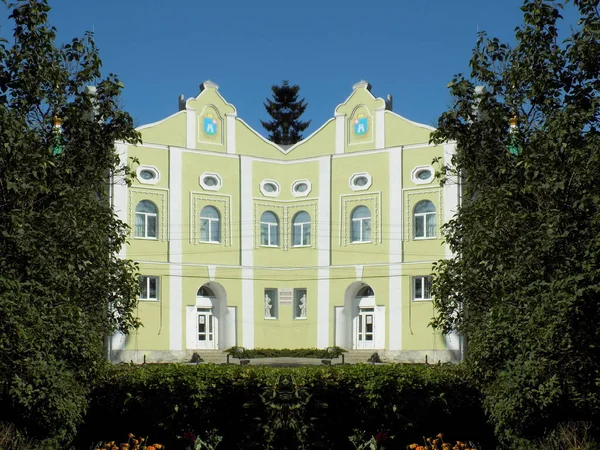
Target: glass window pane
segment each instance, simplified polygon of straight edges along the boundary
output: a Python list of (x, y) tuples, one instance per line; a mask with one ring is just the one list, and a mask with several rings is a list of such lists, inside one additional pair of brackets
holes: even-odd
[(435, 237), (436, 235), (436, 218), (435, 214), (427, 214), (426, 218), (427, 226), (427, 237)]
[(136, 212), (156, 213), (158, 212), (156, 206), (151, 202), (147, 200), (142, 200), (137, 204), (136, 208)]
[(423, 298), (422, 293), (423, 295), (422, 288), (422, 278), (416, 278), (414, 279), (415, 287), (415, 291), (414, 298), (418, 299)]
[(368, 208), (364, 206), (359, 206), (353, 211), (352, 215), (352, 219), (370, 217), (370, 212)]
[(201, 219), (200, 222), (200, 240), (205, 242), (209, 240), (209, 223), (208, 219)]
[(432, 202), (427, 200), (423, 200), (416, 205), (415, 208), (414, 212), (416, 213), (420, 213), (435, 212), (435, 207)]
[(205, 206), (201, 211), (201, 217), (204, 218), (208, 218), (219, 219), (219, 215), (217, 210), (214, 207), (210, 206)]
[(425, 236), (424, 231), (424, 216), (416, 216), (414, 219), (415, 229), (414, 234), (415, 232), (415, 237), (423, 237)]
[(278, 226), (270, 226), (270, 245), (279, 245)]
[(147, 237), (157, 238), (157, 216), (155, 215), (147, 215), (146, 219), (147, 221)]
[(157, 278), (155, 277), (149, 277), (149, 298), (153, 299), (157, 299)]
[(145, 215), (141, 214), (136, 214), (135, 232), (135, 236), (138, 237), (145, 237)]
[(146, 277), (142, 276), (141, 278), (140, 276), (140, 287), (141, 289), (140, 294), (140, 298), (142, 299), (146, 299), (148, 298), (148, 294), (147, 281), (148, 277)]
[(211, 223), (211, 241), (216, 242), (220, 242), (220, 224), (218, 220), (213, 220)]
[(360, 241), (360, 221), (354, 220), (353, 219), (351, 226), (351, 240), (352, 242), (356, 242)]
[(267, 245), (269, 244), (268, 239), (268, 225), (266, 224), (261, 224), (261, 245)]
[(369, 219), (363, 219), (362, 222), (362, 240), (365, 241), (370, 241), (371, 239), (371, 220)]
[(268, 223), (272, 223), (277, 224), (278, 222), (277, 218), (274, 213), (271, 212), (271, 211), (267, 211), (263, 213), (261, 217), (261, 222)]
[(310, 245), (310, 224), (304, 224), (303, 229), (303, 245)]
[(310, 222), (310, 215), (305, 211), (301, 211), (295, 215), (293, 222), (295, 224), (301, 223)]
[(293, 245), (295, 246), (302, 245), (301, 238), (301, 226), (299, 225), (294, 225), (293, 228)]
[(424, 277), (424, 293), (423, 298), (430, 299), (431, 297), (431, 277), (427, 276), (429, 277)]

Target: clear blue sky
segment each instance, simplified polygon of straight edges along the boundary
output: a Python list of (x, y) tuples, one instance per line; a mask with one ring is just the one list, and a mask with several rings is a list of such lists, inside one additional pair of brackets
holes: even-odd
[[(264, 135), (259, 119), (268, 119), (262, 103), (271, 94), (270, 87), (285, 79), (300, 86), (308, 105), (303, 118), (313, 120), (305, 136), (333, 116), (334, 108), (348, 97), (354, 83), (362, 79), (369, 81), (375, 96), (394, 95), (394, 111), (414, 121), (435, 125), (438, 117), (451, 104), (446, 85), (457, 72), (469, 73), (468, 64), (478, 28), (504, 41), (513, 42), (514, 28), (522, 22), (521, 0), (423, 0), (419, 1), (387, 0), (356, 1), (320, 0), (289, 1), (281, 0), (173, 0), (51, 0), (50, 22), (57, 28), (59, 41), (64, 42), (93, 28), (104, 65), (103, 72), (117, 74), (125, 86), (122, 106), (134, 117), (136, 126), (156, 121), (177, 111), (178, 96), (183, 93), (186, 98), (197, 95), (201, 81), (210, 79), (220, 85), (221, 94), (238, 108), (238, 116)], [(0, 4), (0, 35), (9, 38), (12, 34), (6, 8)]]

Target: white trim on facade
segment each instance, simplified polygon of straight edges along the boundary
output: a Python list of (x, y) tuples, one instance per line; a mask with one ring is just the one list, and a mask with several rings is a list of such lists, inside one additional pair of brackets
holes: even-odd
[[(160, 180), (160, 172), (155, 166), (143, 165), (136, 168), (136, 175), (137, 179), (140, 184), (152, 185), (157, 184)], [(141, 176), (141, 172), (146, 171), (153, 173), (154, 177), (150, 179), (146, 179)]]
[[(211, 191), (216, 191), (220, 190), (223, 184), (221, 176), (216, 173), (212, 172), (203, 172), (199, 177), (199, 184), (204, 190)], [(216, 184), (212, 186), (207, 184), (204, 179), (207, 177), (213, 177), (217, 182)]]
[(182, 195), (182, 179), (180, 175), (183, 169), (182, 162), (182, 152), (176, 149), (171, 148), (169, 152), (169, 221), (168, 232), (169, 238), (168, 255), (170, 264), (169, 295), (170, 304), (169, 313), (170, 320), (169, 325), (170, 333), (169, 338), (170, 342), (169, 347), (171, 351), (183, 350), (183, 336), (181, 331), (183, 316), (182, 310), (183, 298), (183, 268), (181, 264), (183, 259), (182, 248), (182, 234), (183, 230), (182, 215), (183, 200)]
[[(111, 200), (113, 209), (118, 218), (124, 223), (128, 223), (128, 206), (127, 202), (128, 198), (128, 187), (125, 179), (123, 175), (113, 175), (112, 184), (111, 188), (112, 194)], [(115, 145), (117, 153), (119, 157), (119, 166), (126, 166), (128, 162), (128, 145), (123, 143), (119, 143)], [(126, 259), (127, 245), (123, 245), (119, 251), (118, 257)]]
[(319, 187), (317, 237), (318, 260), (317, 305), (317, 348), (325, 348), (329, 346), (330, 322), (330, 285), (331, 243), (330, 231), (331, 229), (331, 157), (327, 156), (319, 159)]
[(196, 110), (186, 106), (186, 147), (192, 149), (196, 149)]
[[(431, 184), (435, 178), (435, 172), (434, 168), (430, 165), (421, 165), (413, 168), (411, 172), (411, 179), (413, 183), (418, 185)], [(426, 179), (422, 179), (418, 177), (419, 173), (424, 171), (430, 171), (430, 176)]]
[[(440, 213), (440, 223), (446, 223), (452, 219), (457, 213), (460, 199), (459, 198), (460, 193), (459, 188), (459, 181), (457, 177), (449, 178), (443, 188), (444, 205), (443, 206), (443, 217)], [(452, 143), (444, 145), (444, 165), (451, 166), (452, 157), (456, 150), (456, 144)], [(449, 246), (445, 243), (446, 258), (451, 258), (453, 255)]]
[(241, 256), (242, 273), (241, 290), (242, 294), (241, 305), (241, 329), (242, 345), (249, 348), (254, 348), (254, 271), (252, 268), (253, 262), (253, 247), (254, 235), (252, 190), (253, 178), (253, 160), (244, 156), (240, 156), (240, 214)]
[(402, 344), (402, 263), (404, 258), (403, 253), (403, 196), (402, 192), (403, 178), (402, 148), (389, 152), (389, 203), (388, 207), (389, 211), (389, 282), (388, 292), (389, 298), (389, 309), (388, 313), (389, 327), (388, 346), (390, 350), (402, 350)]
[[(349, 180), (349, 186), (351, 190), (356, 191), (362, 191), (367, 190), (371, 187), (372, 183), (372, 177), (369, 173), (365, 172), (356, 172), (358, 173), (353, 173)], [(367, 178), (367, 182), (363, 185), (359, 185), (355, 182), (362, 177)]]
[(386, 111), (385, 107), (375, 109), (375, 149), (381, 149), (385, 148), (385, 111)]
[(237, 154), (236, 141), (236, 131), (235, 120), (237, 117), (237, 113), (226, 113), (226, 125), (227, 129), (226, 138), (226, 150), (227, 154)]
[[(298, 179), (293, 182), (291, 186), (291, 190), (292, 196), (297, 197), (306, 197), (311, 192), (312, 188), (312, 183), (307, 179)], [(296, 190), (297, 185), (298, 186), (302, 184), (306, 184), (307, 185), (307, 189), (305, 191), (301, 192)]]
[[(280, 185), (277, 181), (270, 179), (265, 179), (261, 181), (259, 188), (262, 194), (266, 197), (277, 197), (281, 194), (281, 189)], [(269, 191), (266, 189), (266, 185), (273, 185), (276, 189), (272, 190), (274, 191)]]

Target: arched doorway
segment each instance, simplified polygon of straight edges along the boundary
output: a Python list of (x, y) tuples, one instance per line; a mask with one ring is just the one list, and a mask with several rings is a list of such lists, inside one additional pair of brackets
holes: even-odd
[(348, 349), (383, 349), (385, 345), (385, 306), (377, 306), (375, 292), (370, 285), (357, 281), (348, 286), (345, 293), (343, 307), (335, 307), (335, 345)]
[(236, 307), (227, 307), (227, 298), (225, 290), (219, 283), (210, 282), (201, 286), (197, 291), (194, 306), (187, 306), (187, 326), (186, 337), (188, 349), (204, 349), (208, 350), (226, 348), (236, 345)]

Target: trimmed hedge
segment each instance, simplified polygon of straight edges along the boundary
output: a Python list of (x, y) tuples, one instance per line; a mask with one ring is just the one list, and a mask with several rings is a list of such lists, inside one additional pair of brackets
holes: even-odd
[(328, 349), (306, 348), (302, 349), (282, 349), (260, 348), (249, 349), (235, 346), (223, 351), (236, 358), (245, 359), (265, 358), (288, 357), (305, 358), (328, 359), (337, 358), (347, 351), (339, 347), (331, 347)]
[(214, 428), (224, 438), (218, 450), (253, 448), (294, 449), (307, 448), (350, 449), (348, 438), (358, 429), (374, 435), (381, 430), (397, 436), (387, 448), (405, 448), (406, 443), (420, 440), (422, 436), (443, 432), (447, 437), (489, 443), (492, 434), (485, 421), (478, 392), (467, 382), (462, 369), (456, 366), (386, 365), (309, 366), (298, 368), (275, 368), (256, 366), (218, 365), (192, 365), (113, 366), (94, 389), (87, 417), (78, 437), (78, 448), (88, 448), (94, 442), (132, 433), (165, 443), (169, 449), (184, 448), (182, 441), (175, 438), (190, 432), (203, 435)]

